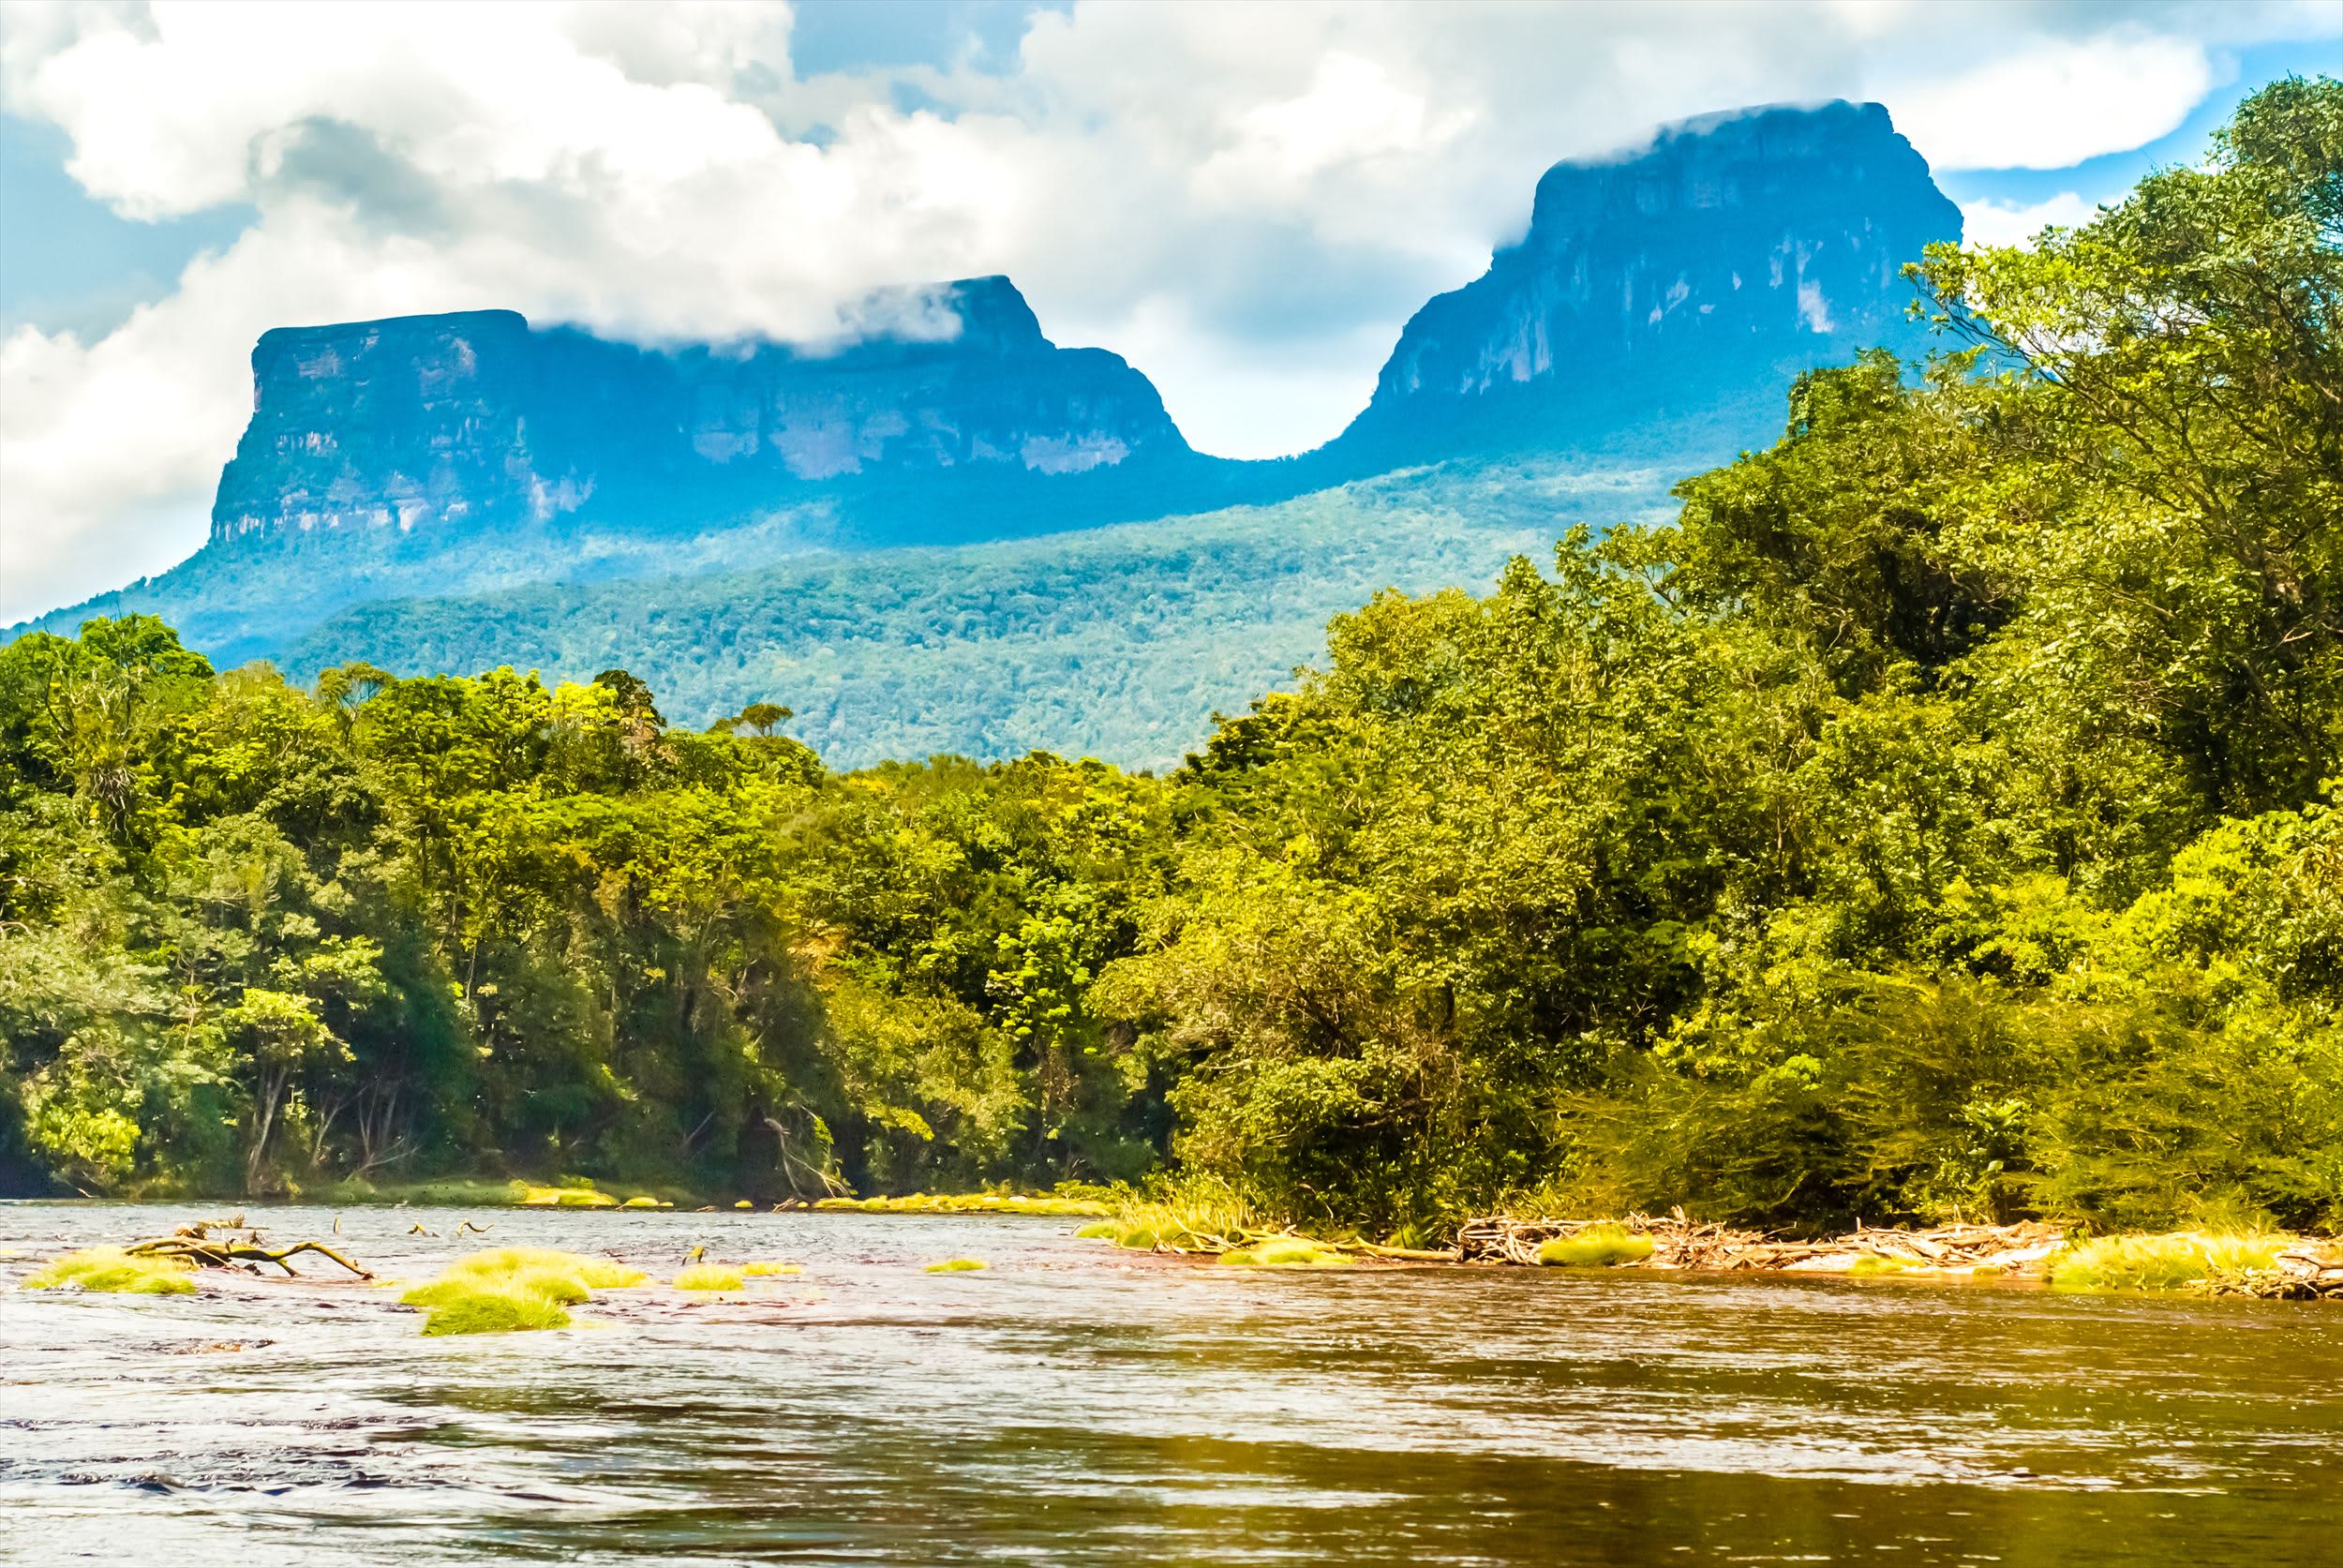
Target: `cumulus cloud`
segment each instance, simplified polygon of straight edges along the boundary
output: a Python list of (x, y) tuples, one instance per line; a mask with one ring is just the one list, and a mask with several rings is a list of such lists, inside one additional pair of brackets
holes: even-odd
[(2196, 39), (2146, 37), (2050, 44), (2022, 55), (1988, 61), (1943, 80), (1915, 80), (1894, 95), (1893, 111), (1900, 127), (1941, 169), (2063, 169), (2100, 154), (2138, 148), (2174, 130), (2215, 82), (2215, 67), (2204, 45)]
[(2097, 207), (2073, 191), (2064, 191), (2037, 203), (2023, 204), (1987, 200), (1966, 203), (1962, 206), (1964, 240), (1982, 246), (2027, 246), (2047, 227), (2075, 228), (2088, 221), (2097, 214)]
[(0, 619), (38, 610), (168, 564), (201, 542), (210, 490), (249, 409), (248, 348), (272, 325), (498, 306), (645, 340), (753, 334), (814, 339), (873, 327), (871, 290), (999, 271), (1015, 277), (1057, 341), (1113, 347), (1151, 375), (1196, 445), (1260, 456), (1323, 441), (1359, 408), (1402, 321), (1431, 293), (1467, 282), (1526, 221), (1533, 181), (1555, 159), (1628, 150), (1667, 119), (1755, 102), (1878, 97), (1940, 167), (2032, 166), (2140, 144), (2175, 125), (2224, 69), (2218, 49), (2259, 37), (2342, 31), (2318, 6), (1999, 5), (1962, 18), (1936, 6), (1783, 0), (1782, 4), (1081, 5), (1034, 13), (1013, 60), (800, 77), (784, 6), (716, 0), (692, 5), (125, 4), (11, 4), (0, 12), (0, 86), (12, 112), (51, 120), (70, 138), (72, 177), (127, 217), (148, 219), (244, 202), (259, 217), (226, 252), (198, 258), (171, 293), (95, 339), (28, 324), (0, 346)]

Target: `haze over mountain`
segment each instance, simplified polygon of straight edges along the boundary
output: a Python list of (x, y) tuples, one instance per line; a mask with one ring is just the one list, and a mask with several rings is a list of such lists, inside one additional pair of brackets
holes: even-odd
[[(255, 412), (218, 488), (209, 544), (173, 571), (34, 622), (66, 632), (89, 614), (154, 611), (219, 660), (279, 656), (304, 679), (321, 664), (357, 656), (407, 674), (515, 663), (570, 679), (622, 664), (694, 705), (669, 717), (700, 722), (760, 697), (793, 702), (799, 654), (823, 662), (837, 688), (894, 694), (835, 708), (829, 739), (850, 762), (889, 754), (896, 741), (993, 752), (1004, 742), (972, 713), (962, 728), (903, 713), (902, 683), (840, 671), (836, 616), (758, 617), (752, 645), (667, 624), (658, 606), (695, 599), (703, 574), (726, 572), (727, 594), (757, 599), (757, 571), (795, 573), (784, 600), (802, 606), (806, 555), (955, 545), (963, 556), (860, 554), (855, 570), (816, 573), (833, 601), (914, 578), (988, 583), (984, 604), (911, 592), (928, 624), (890, 625), (870, 656), (983, 642), (1000, 624), (1001, 562), (1052, 583), (1066, 644), (1015, 680), (1043, 682), (1078, 652), (1087, 595), (1027, 546), (1005, 559), (994, 542), (1153, 518), (1152, 530), (1087, 536), (1080, 559), (1128, 593), (1192, 571), (1175, 518), (1222, 512), (1204, 532), (1259, 530), (1265, 546), (1247, 557), (1279, 589), (1248, 615), (1222, 607), (1208, 619), (1246, 650), (1221, 689), (1174, 680), (1201, 707), (1134, 735), (1072, 710), (1016, 742), (1162, 761), (1222, 706), (1315, 651), (1325, 619), (1378, 586), (1483, 576), (1542, 530), (1491, 493), (1515, 484), (1533, 513), (1556, 493), (1604, 498), (1610, 520), (1656, 506), (1672, 479), (1770, 435), (1790, 377), (1875, 344), (1922, 351), (1898, 269), (1930, 242), (1959, 238), (1961, 217), (1879, 105), (1832, 104), (1709, 116), (1670, 128), (1637, 157), (1554, 166), (1539, 183), (1528, 231), (1477, 280), (1431, 301), (1406, 325), (1367, 407), (1336, 441), (1294, 459), (1239, 463), (1193, 452), (1143, 374), (1107, 351), (1053, 346), (1009, 278), (977, 278), (873, 296), (879, 329), (845, 345), (622, 344), (499, 310), (277, 330), (254, 350)], [(1426, 463), (1446, 466), (1433, 538), (1392, 525), (1394, 487), (1340, 488)], [(1371, 492), (1376, 554), (1325, 571), (1324, 517)], [(595, 584), (649, 613), (601, 617), (592, 638), (560, 629), (584, 595), (559, 590), (464, 602), (533, 585)], [(1477, 545), (1459, 485), (1500, 520)], [(1148, 664), (1149, 645), (1116, 637), (1117, 658)]]

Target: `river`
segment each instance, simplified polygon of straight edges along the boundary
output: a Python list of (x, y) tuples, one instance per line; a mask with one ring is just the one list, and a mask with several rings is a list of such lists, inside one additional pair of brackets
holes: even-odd
[[(2343, 1559), (2343, 1312), (2320, 1305), (2055, 1295), (2024, 1287), (1428, 1268), (1262, 1272), (1188, 1264), (1072, 1239), (1073, 1221), (978, 1217), (366, 1208), (250, 1211), (275, 1243), (321, 1234), (382, 1274), (421, 1279), (466, 1247), (528, 1244), (613, 1254), (666, 1279), (695, 1244), (716, 1259), (796, 1259), (806, 1271), (717, 1298), (657, 1289), (609, 1292), (558, 1333), (427, 1339), (388, 1290), (338, 1281), (314, 1259), (294, 1285), (208, 1277), (199, 1295), (146, 1298), (0, 1290), (0, 1561), (47, 1564), (88, 1558), (188, 1568), (479, 1561), (1089, 1564), (2317, 1564)], [(0, 1282), (67, 1248), (166, 1232), (222, 1206), (0, 1203)], [(925, 1262), (968, 1255), (986, 1271), (929, 1275)]]

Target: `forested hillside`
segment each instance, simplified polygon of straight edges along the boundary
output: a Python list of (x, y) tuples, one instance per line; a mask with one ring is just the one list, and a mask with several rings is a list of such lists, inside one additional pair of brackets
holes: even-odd
[(1785, 1224), (2039, 1213), (2107, 1227), (2218, 1217), (2343, 1224), (2343, 83), (2281, 82), (2246, 101), (2203, 167), (2152, 174), (2123, 204), (2032, 249), (1931, 250), (1917, 273), (1952, 351), (1919, 378), (1883, 355), (1805, 376), (1777, 444), (1682, 484), (1673, 522), (1568, 535), (1545, 565), (1516, 559), (1492, 593), (1384, 594), (1334, 622), (1322, 669), (1221, 724), (1203, 751), (1165, 779), (1048, 757), (829, 771), (760, 704), (706, 732), (666, 724), (638, 671), (549, 688), (522, 674), (414, 679), (343, 665), (304, 690), (263, 666), (217, 673), (151, 619), (23, 636), (0, 653), (0, 1178), (12, 1187), (251, 1189), (452, 1171), (601, 1175), (758, 1194), (1137, 1175), (1167, 1157), (1292, 1216), (1396, 1231), (1506, 1200), (1596, 1210), (1656, 1205)]
[(479, 597), (405, 600), (345, 612), (300, 640), (282, 659), (296, 679), (357, 657), (406, 671), (473, 671), (503, 663), (575, 681), (619, 664), (655, 689), (668, 715), (701, 725), (766, 694), (782, 694), (796, 712), (785, 728), (841, 769), (945, 753), (1002, 759), (1039, 749), (1098, 756), (1127, 767), (1168, 768), (1203, 741), (1216, 710), (1239, 710), (1320, 652), (1328, 619), (1382, 589), (1491, 584), (1512, 555), (1543, 551), (1574, 520), (1604, 526), (1665, 515), (1667, 476), (1654, 469), (1518, 462), (1449, 464), (1348, 485), (1273, 505), (961, 548), (810, 557), (739, 573), (529, 588)]

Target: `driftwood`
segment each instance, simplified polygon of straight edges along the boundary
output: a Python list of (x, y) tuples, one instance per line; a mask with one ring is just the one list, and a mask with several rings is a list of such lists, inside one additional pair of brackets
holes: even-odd
[(1596, 1228), (1617, 1229), (1651, 1241), (1651, 1254), (1616, 1266), (1712, 1272), (1783, 1271), (1840, 1274), (1854, 1269), (1861, 1258), (1874, 1258), (1916, 1271), (1948, 1273), (1985, 1269), (2009, 1274), (2038, 1273), (2065, 1238), (2057, 1229), (2036, 1222), (2006, 1226), (1955, 1225), (1919, 1231), (1862, 1227), (1848, 1235), (1818, 1241), (1783, 1240), (1763, 1232), (1690, 1220), (1679, 1208), (1664, 1217), (1633, 1214), (1621, 1220), (1483, 1218), (1469, 1221), (1459, 1232), (1456, 1256), (1466, 1262), (1536, 1264), (1541, 1245)]
[(2268, 1299), (2329, 1300), (2343, 1302), (2343, 1247), (2332, 1245), (2324, 1248), (2306, 1245), (2278, 1252), (2270, 1269), (2254, 1271), (2238, 1278), (2216, 1280), (2212, 1287), (2214, 1294), (2250, 1296)]
[(267, 1263), (282, 1268), (289, 1277), (298, 1275), (289, 1260), (306, 1253), (321, 1254), (363, 1280), (375, 1277), (338, 1251), (317, 1240), (306, 1240), (283, 1248), (270, 1248), (261, 1244), (258, 1231), (249, 1232), (242, 1241), (231, 1237), (211, 1238), (206, 1224), (199, 1223), (169, 1236), (135, 1242), (123, 1249), (132, 1256), (175, 1259), (198, 1267), (231, 1268)]

